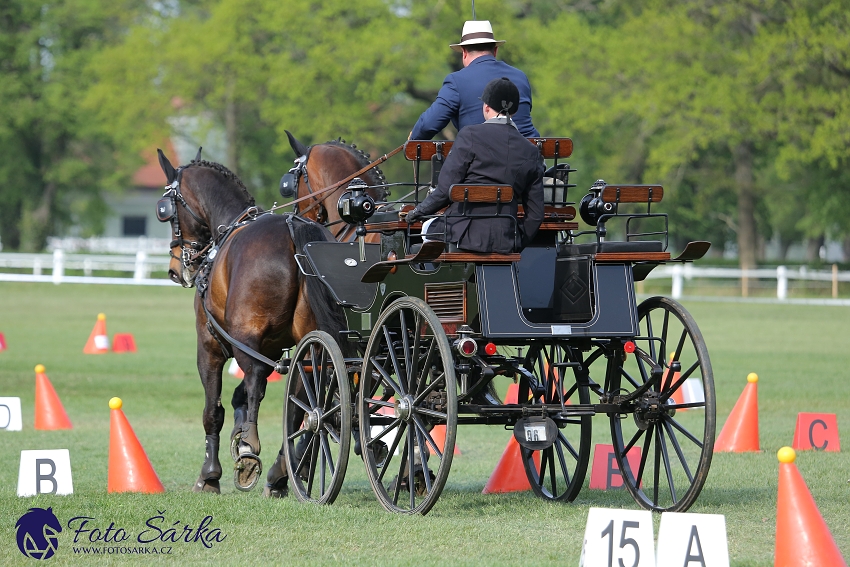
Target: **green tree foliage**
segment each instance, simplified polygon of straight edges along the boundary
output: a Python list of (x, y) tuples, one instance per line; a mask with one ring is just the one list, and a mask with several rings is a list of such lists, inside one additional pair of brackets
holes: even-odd
[(108, 44), (122, 40), (133, 13), (131, 2), (90, 0), (49, 1), (37, 3), (20, 0), (10, 0), (0, 4), (0, 64), (3, 79), (0, 83), (0, 189), (0, 237), (6, 247), (27, 250), (43, 249), (47, 237), (72, 222), (80, 223), (88, 231), (97, 232), (106, 211), (98, 192), (113, 161), (111, 138), (78, 103), (91, 82), (84, 70), (91, 56)]

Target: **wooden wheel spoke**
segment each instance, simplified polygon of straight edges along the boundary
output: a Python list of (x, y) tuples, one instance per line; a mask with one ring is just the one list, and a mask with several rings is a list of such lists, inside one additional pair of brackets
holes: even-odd
[[(652, 426), (651, 424), (647, 431), (638, 433), (646, 433), (646, 440), (642, 448), (641, 454), (641, 458), (637, 475), (635, 475), (635, 486), (638, 487), (641, 485), (646, 462), (651, 444)], [(624, 464), (628, 463), (627, 455), (629, 450), (627, 449), (621, 453), (622, 460)], [(637, 434), (636, 438), (640, 436)], [(633, 442), (637, 440), (634, 438)]]
[(558, 438), (562, 443), (564, 447), (566, 447), (571, 456), (577, 461), (579, 460), (579, 453), (575, 449), (572, 444), (560, 430), (558, 434)]
[(380, 374), (381, 378), (381, 382), (383, 382), (385, 386), (390, 388), (395, 392), (401, 394), (399, 395), (404, 395), (404, 392), (401, 388), (398, 383), (395, 382), (387, 371), (383, 368), (377, 365), (373, 357), (372, 363), (373, 362), (376, 371)]
[(309, 378), (304, 369), (303, 360), (296, 365), (298, 370), (300, 379), (309, 402), (310, 406), (307, 411), (318, 406), (315, 393), (312, 389)]
[(445, 375), (446, 374), (442, 373), (434, 379), (419, 395), (417, 395), (413, 403), (415, 407), (423, 403), (424, 399), (439, 386), (445, 384)]
[[(304, 459), (309, 457), (308, 470), (307, 474), (308, 478), (307, 494), (312, 495), (314, 479), (315, 477), (315, 468), (319, 450), (319, 444), (316, 440), (317, 436), (314, 435), (311, 439), (310, 450), (305, 452)], [(299, 467), (296, 471), (297, 472), (301, 471), (301, 467)]]
[(323, 427), (326, 433), (326, 434), (330, 436), (332, 441), (337, 444), (341, 443), (341, 437), (340, 433), (336, 430), (328, 423), (323, 423)]
[(556, 442), (553, 447), (557, 453), (560, 466), (565, 479), (566, 486), (569, 486), (570, 482), (570, 474), (562, 447)]
[[(653, 488), (653, 496), (652, 500), (653, 504), (657, 506), (659, 501), (660, 467), (661, 451), (658, 442), (656, 441), (654, 452)], [(653, 424), (652, 429), (652, 435), (655, 435), (655, 427)], [(651, 435), (647, 435), (647, 442), (650, 442)]]
[(424, 443), (423, 437), (428, 436), (424, 429), (420, 429), (418, 426), (413, 430), (416, 435), (416, 443), (419, 450), (420, 459), (422, 468), (423, 478), (426, 488), (426, 495), (432, 491), (432, 483), (430, 477), (427, 457), (429, 453)]
[(335, 470), (333, 455), (328, 441), (326, 432), (320, 432), (321, 447), (324, 455), (323, 461), (326, 461), (331, 474), (334, 474)]
[(432, 450), (437, 458), (442, 459), (442, 448), (437, 447), (436, 443), (425, 427), (419, 416), (413, 415), (413, 420), (417, 430), (421, 433), (425, 441)]
[[(398, 359), (395, 345), (396, 343), (391, 340), (391, 334), (389, 328), (384, 324), (383, 330), (390, 358), (393, 368), (393, 374), (398, 377), (404, 376), (401, 370)], [(393, 384), (394, 390), (402, 395), (408, 393), (399, 386), (402, 382), (396, 384), (392, 381), (388, 372), (376, 365), (376, 368), (385, 380), (387, 380)], [(402, 336), (406, 333), (402, 328)]]
[[(398, 446), (406, 427), (405, 423), (399, 420), (399, 427), (395, 437), (391, 445), (388, 449), (388, 453), (381, 471), (378, 476), (378, 480), (382, 480), (387, 470), (389, 470), (389, 464)], [(383, 433), (377, 437), (373, 439), (367, 444), (367, 448), (371, 449), (373, 444), (381, 438), (389, 429), (385, 429)]]
[(680, 431), (684, 435), (693, 443), (701, 449), (703, 448), (703, 442), (699, 440), (673, 418), (668, 416), (665, 421)]
[(290, 395), (289, 400), (296, 405), (305, 412), (309, 412), (312, 411), (312, 408), (299, 399), (296, 395)]

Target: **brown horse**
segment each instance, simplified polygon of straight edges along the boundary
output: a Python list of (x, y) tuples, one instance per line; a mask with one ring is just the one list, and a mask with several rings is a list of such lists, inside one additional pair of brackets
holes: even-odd
[[(293, 169), (298, 178), (296, 198), (302, 198), (340, 181), (369, 164), (369, 156), (353, 144), (349, 145), (342, 140), (328, 142), (307, 147), (296, 139), (290, 132), (286, 131), (291, 147), (298, 157), (297, 166)], [(354, 240), (354, 227), (342, 221), (339, 215), (337, 203), (346, 189), (344, 185), (338, 189), (325, 193), (314, 199), (307, 199), (298, 205), (297, 213), (301, 216), (325, 224), (337, 240), (342, 241)], [(376, 166), (361, 174), (360, 178), (370, 187), (366, 192), (378, 203), (383, 202), (390, 193), (386, 188), (387, 183), (381, 170)], [(380, 235), (368, 234), (367, 241), (379, 241)]]
[[(196, 287), (197, 366), (205, 393), (203, 420), (206, 437), (206, 457), (193, 490), (220, 493), (221, 465), (218, 458), (220, 435), (226, 413), (221, 402), (222, 372), (226, 360), (232, 355), (246, 375), (233, 394), (234, 428), (231, 434), (231, 453), (236, 463), (236, 487), (248, 491), (257, 483), (261, 472), (260, 443), (257, 427), (258, 410), (265, 393), (267, 379), (285, 349), (293, 346), (306, 334), (318, 328), (337, 338), (346, 325), (343, 311), (317, 277), (304, 277), (293, 256), (308, 242), (333, 239), (321, 225), (290, 215), (278, 215), (262, 212), (239, 179), (222, 165), (197, 159), (176, 170), (160, 150), (159, 159), (169, 184), (157, 207), (158, 219), (172, 224), (170, 278), (185, 287)], [(287, 472), (280, 454), (268, 473), (266, 495), (281, 496), (286, 495)]]

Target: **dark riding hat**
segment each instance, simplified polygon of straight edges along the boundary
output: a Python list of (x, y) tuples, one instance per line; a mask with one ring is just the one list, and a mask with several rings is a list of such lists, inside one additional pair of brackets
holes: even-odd
[(519, 91), (516, 85), (506, 77), (502, 77), (491, 81), (487, 84), (480, 98), (486, 104), (501, 114), (505, 114), (512, 115), (516, 113), (519, 107), (520, 97)]
[(463, 28), (461, 40), (458, 44), (449, 44), (454, 51), (461, 52), (465, 46), (468, 48), (473, 45), (484, 44), (493, 44), (498, 47), (506, 42), (503, 40), (495, 40), (490, 22), (487, 20), (479, 21), (475, 20), (465, 21)]

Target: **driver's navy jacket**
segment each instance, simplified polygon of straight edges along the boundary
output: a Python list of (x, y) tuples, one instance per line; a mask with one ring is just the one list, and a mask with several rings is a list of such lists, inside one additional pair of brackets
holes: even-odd
[[(421, 214), (430, 215), (447, 206), (444, 218), (447, 224), (445, 241), (457, 244), (459, 249), (476, 252), (507, 253), (519, 251), (531, 241), (537, 232), (544, 216), (542, 175), (543, 169), (538, 148), (524, 137), (511, 122), (502, 117), (496, 117), (484, 123), (470, 126), (460, 131), (442, 168), (437, 187), (415, 210)], [(459, 184), (510, 185), (515, 195), (512, 201), (501, 205), (501, 214), (514, 217), (469, 218), (460, 214), (463, 209), (474, 215), (496, 215), (498, 205), (489, 203), (450, 203), (450, 187)], [(525, 210), (523, 222), (515, 221), (520, 202)], [(443, 231), (441, 222), (439, 228), (434, 227), (438, 233)]]
[(481, 97), (485, 87), (490, 81), (503, 77), (510, 79), (518, 88), (520, 95), (519, 108), (512, 117), (520, 133), (526, 137), (539, 137), (539, 133), (533, 125), (531, 117), (532, 101), (531, 89), (527, 76), (520, 70), (498, 60), (493, 55), (484, 55), (475, 59), (466, 67), (446, 77), (434, 103), (420, 116), (411, 133), (410, 140), (430, 140), (451, 122), (459, 132), (467, 126), (484, 122)]

